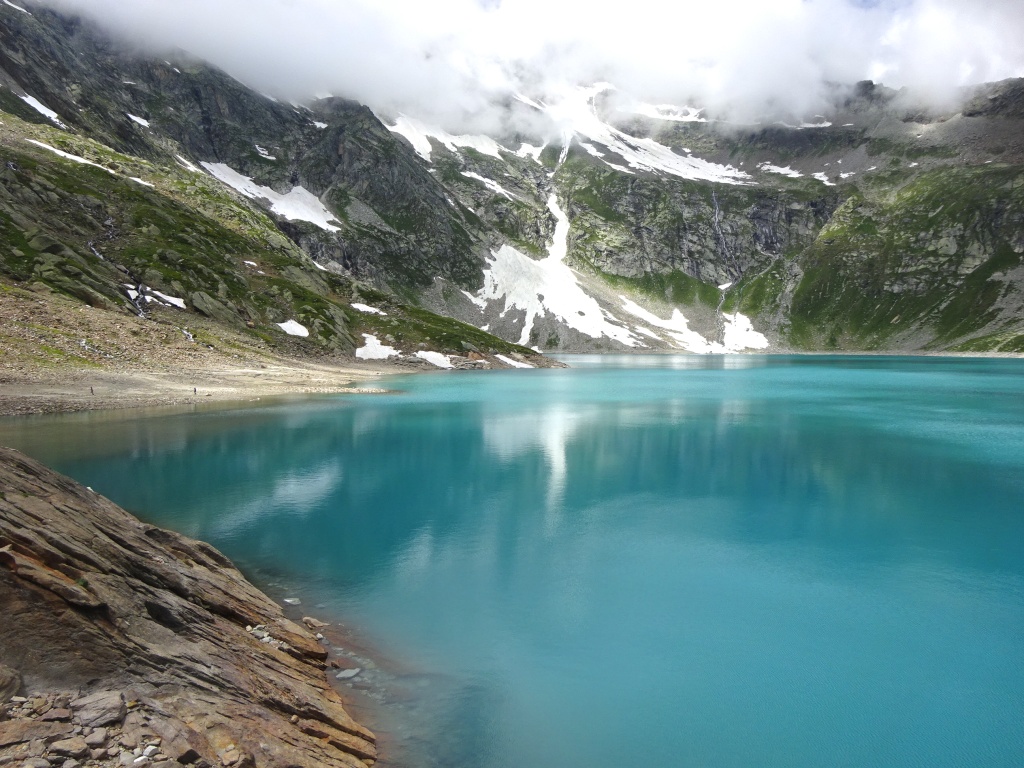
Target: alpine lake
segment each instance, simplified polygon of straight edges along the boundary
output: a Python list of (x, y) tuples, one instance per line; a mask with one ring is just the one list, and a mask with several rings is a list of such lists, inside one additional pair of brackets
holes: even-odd
[(382, 732), (387, 765), (408, 768), (618, 768), (1003, 767), (1024, 765), (1024, 359), (743, 355), (739, 356), (566, 356), (571, 369), (414, 375), (386, 379), (391, 394), (323, 396), (190, 411), (104, 412), (0, 420), (0, 443), (18, 448), (114, 500), (143, 519), (213, 543), (273, 597), (302, 601), (298, 613), (343, 625), (361, 644), (330, 650), (362, 670), (341, 685), (376, 707), (369, 726)]

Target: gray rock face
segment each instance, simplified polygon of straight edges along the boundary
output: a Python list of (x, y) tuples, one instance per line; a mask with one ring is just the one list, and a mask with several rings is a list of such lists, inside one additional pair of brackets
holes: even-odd
[(0, 705), (5, 704), (14, 696), (18, 694), (21, 688), (21, 675), (15, 670), (0, 663)]
[[(0, 722), (0, 766), (9, 759), (28, 759), (32, 743), (56, 758), (91, 759), (91, 745), (104, 743), (92, 727), (120, 728), (119, 744), (150, 753), (149, 761), (164, 756), (180, 763), (222, 764), (230, 745), (237, 754), (236, 764), (275, 765), (360, 768), (376, 756), (375, 735), (351, 718), (325, 677), (326, 652), (306, 628), (283, 617), (281, 608), (247, 582), (224, 556), (208, 545), (142, 523), (102, 497), (9, 449), (0, 448), (0, 548), (9, 546), (10, 557), (0, 560), (0, 602), (8, 613), (0, 624), (0, 657), (21, 674), (28, 697), (18, 705), (21, 718)], [(46, 722), (36, 719), (58, 709), (58, 703), (73, 710), (72, 721)], [(280, 643), (263, 644), (245, 629), (262, 624)], [(71, 701), (46, 692), (77, 687), (92, 692)]]

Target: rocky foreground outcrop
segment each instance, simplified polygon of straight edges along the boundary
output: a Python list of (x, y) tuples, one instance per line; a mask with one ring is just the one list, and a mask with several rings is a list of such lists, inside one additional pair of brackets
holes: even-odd
[(141, 522), (110, 501), (13, 450), (0, 447), (0, 765), (70, 768), (95, 765), (152, 766), (341, 766), (362, 768), (376, 760), (375, 736), (351, 718), (324, 675), (326, 651), (306, 628), (285, 618), (279, 606), (245, 580), (228, 559), (207, 544)]

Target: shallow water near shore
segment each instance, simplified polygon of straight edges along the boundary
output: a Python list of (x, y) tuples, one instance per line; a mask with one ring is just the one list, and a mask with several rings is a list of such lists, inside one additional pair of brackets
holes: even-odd
[(673, 766), (736, 768), (752, 766), (1019, 766), (1024, 755), (1024, 360), (931, 358), (718, 356), (571, 356), (572, 369), (420, 375), (387, 380), (393, 395), (325, 397), (255, 408), (105, 420), (99, 414), (0, 420), (0, 440), (56, 467), (151, 522), (209, 541), (278, 593), (301, 596), (304, 611), (346, 624), (412, 670), (405, 686), (415, 691), (385, 704), (395, 764), (459, 768)]

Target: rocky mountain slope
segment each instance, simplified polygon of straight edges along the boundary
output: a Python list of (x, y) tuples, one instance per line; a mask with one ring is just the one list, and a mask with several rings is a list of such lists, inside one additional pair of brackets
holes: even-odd
[(35, 5), (0, 7), (0, 141), (6, 163), (0, 234), (7, 246), (2, 269), (13, 281), (41, 283), (93, 303), (125, 308), (132, 293), (201, 313), (274, 341), (291, 329), (319, 349), (373, 356), (438, 352), (461, 364), (542, 364), (526, 350), (679, 350), (706, 352), (790, 349), (1024, 351), (1024, 183), (1024, 82), (1008, 81), (966, 91), (958, 108), (941, 112), (871, 82), (836, 90), (829, 114), (755, 126), (722, 123), (694, 108), (637, 104), (603, 84), (549, 101), (523, 94), (504, 108), (550, 127), (546, 137), (456, 135), (406, 115), (380, 115), (339, 97), (286, 105), (179, 51), (155, 57), (111, 39), (93, 25)]
[(308, 629), (284, 618), (281, 608), (247, 582), (226, 558), (206, 544), (142, 523), (104, 498), (12, 450), (0, 448), (0, 599), (5, 619), (0, 624), (0, 765), (65, 766), (325, 766), (361, 768), (377, 759), (374, 735), (350, 717), (324, 675), (327, 652)]

